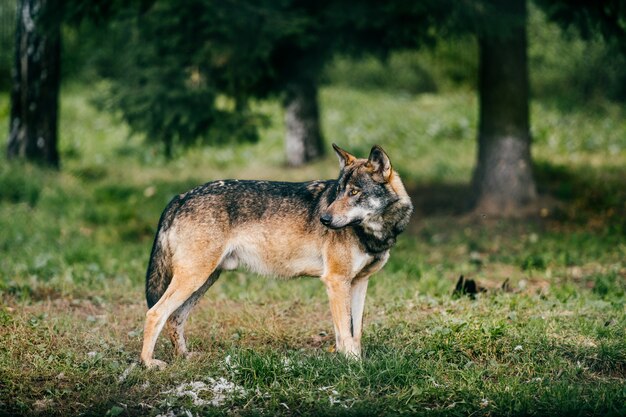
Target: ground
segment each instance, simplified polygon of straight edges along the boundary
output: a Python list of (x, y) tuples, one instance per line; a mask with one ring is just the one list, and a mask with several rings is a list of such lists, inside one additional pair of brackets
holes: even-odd
[[(276, 103), (258, 103), (255, 108), (274, 120), (263, 131), (259, 144), (190, 149), (169, 162), (108, 114), (94, 110), (84, 89), (66, 88), (63, 94), (61, 128), (62, 169), (58, 173), (6, 161), (0, 168), (0, 415), (397, 415), (626, 415), (626, 220), (626, 115), (623, 108), (609, 103), (574, 111), (538, 101), (532, 105), (535, 172), (544, 205), (525, 219), (501, 220), (470, 212), (472, 193), (468, 184), (475, 157), (476, 101), (472, 92), (413, 96), (330, 87), (322, 92), (325, 137), (357, 155), (366, 156), (374, 142), (383, 146), (405, 181), (417, 208), (408, 232), (401, 236), (388, 264), (371, 282), (366, 306), (363, 362), (347, 360), (334, 354), (332, 326), (324, 288), (316, 278), (281, 281), (241, 272), (225, 273), (199, 304), (188, 325), (189, 346), (197, 354), (188, 361), (173, 358), (169, 341), (160, 337), (155, 355), (171, 364), (165, 371), (146, 370), (137, 365), (145, 312), (144, 275), (159, 214), (173, 195), (206, 181), (221, 178), (300, 180), (336, 177), (338, 163), (333, 156), (303, 169), (285, 169), (280, 111)], [(487, 290), (473, 298), (451, 294), (461, 274)], [(0, 131), (6, 131), (7, 97), (0, 96)]]

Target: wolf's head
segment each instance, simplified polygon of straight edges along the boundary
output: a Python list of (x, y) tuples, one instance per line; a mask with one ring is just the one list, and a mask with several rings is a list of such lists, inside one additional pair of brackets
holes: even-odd
[(373, 228), (391, 204), (396, 202), (406, 194), (397, 174), (393, 170), (389, 158), (383, 149), (377, 145), (372, 148), (368, 159), (358, 159), (346, 151), (333, 144), (334, 149), (339, 157), (340, 167), (340, 172), (334, 192), (330, 194), (327, 208), (320, 213), (320, 221), (326, 226), (333, 229), (362, 224), (365, 228)]

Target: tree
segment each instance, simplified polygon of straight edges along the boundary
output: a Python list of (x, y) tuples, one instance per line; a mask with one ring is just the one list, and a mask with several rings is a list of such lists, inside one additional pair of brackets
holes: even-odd
[(375, 0), (357, 2), (341, 0), (326, 1), (295, 1), (292, 6), (302, 11), (311, 18), (310, 30), (292, 43), (291, 48), (284, 48), (280, 50), (277, 68), (283, 82), (281, 88), (284, 92), (285, 119), (287, 132), (286, 143), (288, 163), (295, 167), (323, 155), (324, 148), (319, 123), (319, 107), (317, 97), (317, 89), (320, 74), (325, 64), (336, 54), (354, 55), (373, 54), (383, 58), (392, 49), (409, 47), (414, 48), (433, 41), (432, 23), (442, 18), (444, 9), (439, 6), (437, 1), (406, 2), (402, 1), (389, 1), (382, 3)]
[[(285, 113), (287, 162), (295, 167), (321, 156), (324, 150), (319, 118), (318, 87), (323, 67), (337, 51), (354, 54), (370, 51), (380, 53), (390, 45), (413, 46), (428, 36), (433, 20), (431, 13), (437, 1), (412, 3), (397, 1), (382, 5), (374, 0), (354, 3), (341, 0), (314, 1), (310, 0), (231, 0), (219, 2), (159, 0), (132, 22), (133, 29), (126, 39), (127, 56), (116, 55), (124, 70), (112, 75), (111, 108), (118, 110), (133, 129), (160, 143), (170, 150), (177, 144), (184, 145), (198, 143), (216, 144), (256, 139), (255, 125), (259, 119), (250, 112), (246, 104), (250, 98), (278, 97), (282, 101)], [(440, 7), (439, 16), (447, 11)]]
[(288, 7), (300, 21), (307, 23), (305, 31), (291, 34), (280, 40), (275, 46), (270, 56), (270, 67), (275, 74), (268, 87), (282, 98), (285, 127), (285, 147), (287, 164), (293, 167), (301, 166), (325, 155), (325, 149), (320, 120), (318, 89), (322, 70), (326, 62), (332, 57), (334, 50), (329, 33), (333, 21), (324, 17), (328, 1), (295, 1)]
[[(477, 210), (484, 213), (500, 215), (516, 215), (526, 206), (531, 206), (537, 195), (532, 173), (531, 140), (529, 132), (528, 101), (528, 75), (526, 51), (526, 0), (484, 0), (473, 13), (476, 18), (480, 52), (479, 92), (480, 96), (480, 123), (478, 139), (479, 144), (478, 159), (473, 180), (477, 193)], [(575, 25), (584, 37), (589, 39), (599, 34), (611, 45), (626, 55), (626, 9), (622, 0), (604, 0), (595, 2), (560, 0), (535, 0), (549, 18), (566, 26)]]
[[(112, 81), (109, 104), (112, 110), (119, 111), (134, 131), (146, 134), (147, 138), (163, 145), (169, 155), (177, 145), (208, 144), (220, 144), (256, 140), (258, 136), (256, 128), (261, 119), (248, 108), (249, 99), (280, 95), (284, 92), (286, 77), (281, 69), (292, 64), (279, 53), (284, 50), (294, 51), (293, 44), (308, 27), (311, 18), (287, 7), (290, 2), (237, 0), (214, 2), (194, 0), (182, 3), (165, 0), (159, 0), (140, 13), (128, 16), (118, 29), (127, 31), (125, 52), (117, 55), (118, 70), (106, 74)], [(312, 106), (303, 106), (306, 113)]]
[(286, 134), (285, 141), (286, 156), (288, 165), (295, 167), (300, 166), (321, 157), (324, 153), (324, 143), (321, 132), (318, 98), (318, 81), (313, 76), (308, 75), (299, 77), (294, 77), (286, 84), (284, 94), (283, 103)]
[(15, 49), (12, 73), (11, 107), (7, 153), (9, 159), (24, 159), (58, 169), (60, 162), (57, 144), (58, 140), (58, 119), (59, 93), (61, 81), (61, 26), (65, 22), (75, 25), (86, 19), (96, 22), (103, 22), (124, 9), (149, 4), (150, 0), (125, 1), (117, 0), (95, 0), (88, 2), (77, 0), (19, 0), (16, 14)]
[(479, 85), (480, 107), (478, 141), (478, 156), (473, 178), (473, 182), (477, 195), (476, 210), (482, 213), (504, 216), (516, 215), (523, 208), (534, 202), (537, 196), (535, 183), (532, 175), (531, 142), (529, 127), (529, 90), (527, 56), (526, 23), (526, 0), (494, 0), (486, 2), (489, 9), (488, 19), (497, 19), (509, 27), (501, 31), (483, 30), (479, 37)]
[(479, 47), (479, 86), (480, 106), (477, 162), (472, 181), (476, 191), (476, 209), (483, 213), (502, 215), (515, 215), (525, 206), (531, 204), (536, 198), (536, 189), (532, 174), (530, 144), (528, 100), (529, 94), (526, 46), (526, 0), (484, 0), (472, 2), (443, 1), (408, 2), (394, 1), (381, 3), (364, 1), (353, 7), (346, 18), (352, 20), (354, 29), (350, 46), (384, 53), (403, 48), (413, 48), (433, 44), (440, 38), (471, 34), (477, 36)]
[(19, 0), (15, 41), (15, 57), (12, 77), (11, 106), (7, 155), (9, 159), (22, 158), (53, 167), (59, 167), (59, 155), (57, 149), (57, 129), (60, 76), (60, 22), (57, 16), (61, 4), (56, 0)]

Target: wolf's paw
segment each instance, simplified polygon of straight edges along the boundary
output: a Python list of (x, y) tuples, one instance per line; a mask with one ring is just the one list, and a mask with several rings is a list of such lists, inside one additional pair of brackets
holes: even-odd
[(199, 357), (199, 352), (186, 352), (180, 356), (187, 360), (192, 359)]
[(356, 361), (360, 361), (362, 358), (360, 350), (358, 351), (355, 350), (351, 351), (345, 351), (341, 353), (345, 354), (343, 355), (349, 359), (355, 360)]
[(188, 351), (185, 349), (184, 351), (178, 350), (175, 351), (175, 356), (178, 358), (186, 359), (186, 360), (190, 359), (195, 358), (199, 355), (198, 352), (192, 352)]
[(148, 360), (143, 360), (142, 362), (144, 366), (148, 369), (158, 369), (160, 370), (164, 369), (167, 365), (167, 363), (163, 361), (155, 359), (152, 359)]
[(352, 340), (348, 339), (349, 340), (344, 341), (344, 344), (339, 350), (343, 355), (350, 359), (359, 360), (361, 359), (361, 349), (360, 345), (356, 343)]

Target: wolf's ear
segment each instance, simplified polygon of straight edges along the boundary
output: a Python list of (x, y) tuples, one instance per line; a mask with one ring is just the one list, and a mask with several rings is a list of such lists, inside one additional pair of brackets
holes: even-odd
[(379, 146), (375, 145), (371, 150), (368, 160), (368, 164), (370, 165), (373, 170), (373, 178), (375, 181), (384, 183), (389, 181), (392, 171), (392, 167), (389, 158), (383, 149)]
[(335, 144), (333, 143), (332, 145), (339, 158), (340, 166), (341, 170), (342, 169), (346, 166), (351, 165), (356, 159), (355, 157)]

